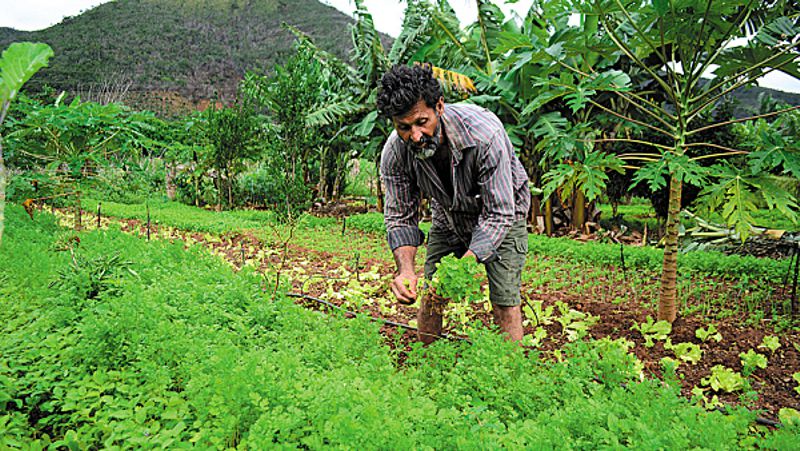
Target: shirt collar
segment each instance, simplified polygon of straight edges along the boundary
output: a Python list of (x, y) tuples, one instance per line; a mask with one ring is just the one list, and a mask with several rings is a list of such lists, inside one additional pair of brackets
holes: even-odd
[(444, 131), (445, 131), (449, 146), (456, 164), (461, 161), (464, 149), (477, 146), (475, 142), (462, 121), (458, 114), (449, 104), (445, 104), (445, 108), (444, 113), (441, 119)]

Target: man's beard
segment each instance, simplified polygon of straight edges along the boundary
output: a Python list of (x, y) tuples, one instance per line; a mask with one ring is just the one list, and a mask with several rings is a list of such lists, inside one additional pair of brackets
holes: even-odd
[(422, 135), (419, 142), (415, 143), (409, 139), (407, 144), (410, 148), (415, 157), (419, 160), (425, 160), (430, 158), (435, 154), (441, 143), (442, 132), (441, 129), (441, 116), (437, 115), (437, 125), (432, 136)]

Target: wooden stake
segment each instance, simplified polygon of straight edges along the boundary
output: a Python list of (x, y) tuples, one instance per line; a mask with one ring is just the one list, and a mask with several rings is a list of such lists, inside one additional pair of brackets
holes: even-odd
[(101, 226), (101, 202), (98, 202), (97, 211), (97, 228), (99, 229)]

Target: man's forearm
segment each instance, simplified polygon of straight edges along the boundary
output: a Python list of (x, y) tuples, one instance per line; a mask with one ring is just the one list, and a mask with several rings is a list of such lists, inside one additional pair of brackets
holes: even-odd
[(401, 274), (415, 273), (415, 258), (417, 251), (417, 247), (413, 246), (401, 246), (395, 249), (393, 253), (397, 268), (397, 272)]

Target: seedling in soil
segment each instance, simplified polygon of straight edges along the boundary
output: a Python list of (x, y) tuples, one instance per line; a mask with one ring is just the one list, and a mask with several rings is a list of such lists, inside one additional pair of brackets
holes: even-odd
[(581, 338), (587, 334), (590, 327), (598, 322), (599, 317), (570, 308), (566, 303), (560, 301), (556, 303), (561, 316), (555, 319), (562, 325), (562, 334), (566, 334), (568, 341), (574, 341)]
[(773, 355), (777, 349), (781, 346), (779, 337), (775, 336), (768, 335), (763, 337), (762, 342), (758, 347), (761, 348), (768, 349)]
[(631, 330), (639, 331), (642, 335), (645, 341), (644, 346), (649, 348), (654, 346), (654, 340), (658, 340), (662, 341), (667, 339), (668, 335), (672, 332), (672, 327), (670, 323), (662, 320), (655, 322), (652, 317), (648, 315), (646, 321), (640, 324), (634, 324), (631, 328)]
[(747, 353), (740, 353), (739, 356), (743, 367), (742, 372), (745, 376), (748, 376), (754, 372), (757, 368), (766, 369), (768, 361), (766, 357), (756, 352), (751, 348)]
[(712, 390), (718, 392), (721, 390), (729, 393), (741, 390), (745, 387), (745, 380), (742, 375), (736, 372), (731, 369), (721, 365), (715, 365), (711, 370), (711, 374), (700, 381), (705, 386), (710, 386)]
[(548, 325), (552, 323), (553, 319), (553, 306), (549, 306), (543, 309), (543, 301), (539, 300), (527, 301), (523, 306), (522, 309), (526, 317), (525, 326), (533, 320), (535, 326)]
[(687, 342), (673, 345), (668, 337), (665, 344), (665, 349), (670, 350), (675, 354), (676, 358), (688, 363), (695, 364), (701, 360), (702, 356), (702, 351), (699, 345)]
[(794, 389), (799, 395), (800, 393), (800, 372), (794, 372), (792, 376), (793, 380), (798, 384)]
[(540, 326), (536, 328), (533, 334), (526, 335), (523, 337), (522, 344), (524, 346), (530, 347), (537, 348), (541, 345), (548, 334), (544, 328)]
[(712, 339), (718, 342), (722, 341), (722, 336), (717, 330), (714, 324), (709, 324), (708, 328), (698, 328), (695, 333), (696, 337), (705, 343), (710, 339)]

